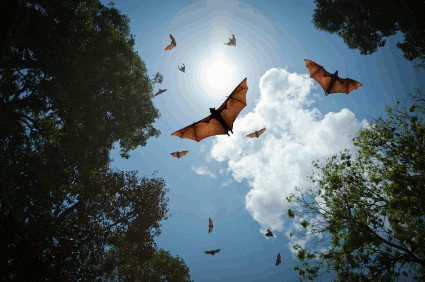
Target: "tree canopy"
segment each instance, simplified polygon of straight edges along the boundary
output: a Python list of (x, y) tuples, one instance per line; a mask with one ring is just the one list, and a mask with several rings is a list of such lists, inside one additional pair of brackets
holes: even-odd
[(294, 246), (300, 263), (293, 269), (299, 273), (301, 280), (312, 280), (326, 272), (335, 271), (338, 281), (395, 281), (399, 276), (420, 281), (425, 280), (425, 195), (423, 191), (425, 184), (425, 127), (423, 123), (423, 116), (425, 112), (425, 96), (419, 91), (412, 98), (419, 102), (414, 104), (406, 111), (406, 107), (387, 107), (388, 119), (377, 118), (370, 128), (362, 129), (353, 140), (358, 149), (355, 155), (347, 150), (339, 156), (334, 155), (324, 167), (313, 161), (316, 169), (320, 170), (321, 174), (311, 176), (313, 183), (318, 183), (318, 190), (311, 189), (306, 193), (302, 192), (300, 197), (292, 194), (286, 199), (296, 207), (288, 210), (288, 216), (292, 218), (296, 217), (304, 229), (303, 235), (317, 241), (310, 247)]
[(410, 61), (416, 60), (415, 66), (417, 69), (421, 68), (425, 68), (425, 24), (423, 12), (425, 9), (425, 5), (424, 1), (411, 0), (390, 0), (383, 2), (377, 1), (315, 0), (317, 7), (314, 11), (312, 22), (316, 28), (331, 33), (337, 33), (344, 41), (350, 49), (358, 49), (362, 55), (369, 55), (377, 51), (378, 47), (384, 47), (386, 42), (383, 38), (396, 34), (397, 30), (404, 34), (404, 43), (397, 43), (397, 46), (403, 53), (404, 58)]
[[(21, 281), (27, 273), (22, 271), (22, 266), (37, 266), (38, 273), (33, 272), (24, 281), (95, 281), (107, 274), (119, 270), (120, 274), (129, 276), (133, 273), (126, 266), (141, 267), (159, 254), (152, 237), (160, 235), (160, 221), (168, 218), (165, 182), (154, 175), (150, 178), (137, 176), (137, 171), (121, 172), (111, 168), (109, 154), (115, 142), (120, 141), (122, 157), (129, 158), (128, 152), (139, 146), (145, 146), (148, 138), (160, 135), (152, 124), (159, 115), (152, 102), (154, 83), (162, 83), (162, 76), (158, 73), (150, 80), (145, 64), (134, 50), (134, 36), (130, 34), (128, 18), (113, 7), (107, 8), (97, 0), (81, 1), (26, 0), (17, 2), (11, 10), (17, 14), (12, 22), (8, 17), (11, 30), (7, 35), (0, 60), (0, 235), (4, 240), (1, 247), (3, 266), (0, 275), (4, 280)], [(156, 267), (163, 267), (188, 279), (183, 261), (167, 256), (167, 260), (159, 260)], [(151, 272), (153, 280), (160, 272)], [(109, 250), (116, 250), (112, 257)]]

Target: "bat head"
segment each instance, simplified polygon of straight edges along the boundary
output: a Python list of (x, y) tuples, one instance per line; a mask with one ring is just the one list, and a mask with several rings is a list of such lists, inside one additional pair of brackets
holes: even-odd
[(209, 109), (212, 114), (215, 110), (216, 112), (215, 108), (209, 108)]

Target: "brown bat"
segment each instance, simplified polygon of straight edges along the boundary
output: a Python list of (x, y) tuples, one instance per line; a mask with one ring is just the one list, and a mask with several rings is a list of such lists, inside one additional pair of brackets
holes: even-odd
[(268, 229), (267, 228), (267, 233), (264, 235), (268, 237), (273, 236), (273, 233)]
[(278, 253), (276, 261), (276, 266), (278, 266), (281, 262), (281, 257), (280, 253)]
[(333, 93), (345, 93), (348, 95), (351, 91), (359, 88), (359, 87), (363, 85), (359, 82), (348, 78), (344, 79), (338, 77), (338, 70), (333, 74), (328, 72), (321, 66), (309, 60), (305, 59), (306, 65), (310, 72), (310, 77), (314, 79), (321, 85), (325, 92), (326, 96)]
[(213, 228), (213, 223), (210, 217), (209, 218), (209, 227), (208, 234), (212, 232)]
[(173, 36), (170, 34), (171, 42), (171, 44), (167, 46), (164, 50), (170, 50), (174, 48), (175, 46), (176, 48), (176, 42)]
[(265, 132), (266, 128), (261, 129), (260, 131), (256, 131), (253, 133), (247, 135), (247, 137), (254, 138), (252, 137), (257, 137), (257, 138), (262, 134)]
[(184, 66), (180, 68), (178, 65), (178, 68), (179, 70), (185, 73), (185, 66), (186, 65), (182, 64)]
[(207, 254), (215, 255), (215, 253), (217, 253), (222, 249), (216, 249), (218, 250), (206, 251), (204, 252)]
[(178, 152), (174, 152), (169, 155), (173, 155), (171, 156), (179, 158), (187, 154), (189, 151), (184, 151), (180, 152), (176, 151)]
[(173, 133), (172, 135), (182, 138), (192, 139), (198, 142), (205, 138), (216, 135), (226, 134), (230, 136), (228, 132), (233, 133), (233, 124), (238, 115), (245, 106), (246, 108), (246, 94), (248, 89), (246, 81), (246, 77), (234, 90), (220, 107), (216, 111), (215, 108), (210, 108), (211, 115), (195, 123)]
[(156, 96), (161, 94), (166, 91), (167, 91), (167, 89), (161, 90), (160, 88), (159, 91), (154, 95)]

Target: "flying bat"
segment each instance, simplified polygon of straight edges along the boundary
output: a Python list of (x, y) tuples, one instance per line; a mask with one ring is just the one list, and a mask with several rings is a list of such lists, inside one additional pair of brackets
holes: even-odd
[(186, 65), (182, 64), (184, 66), (180, 68), (178, 65), (178, 68), (179, 70), (185, 73), (185, 66)]
[(253, 133), (247, 135), (247, 137), (254, 138), (252, 137), (257, 137), (257, 138), (262, 134), (265, 132), (266, 128), (261, 129), (260, 131), (256, 131)]
[(160, 88), (159, 91), (154, 95), (156, 96), (161, 94), (166, 91), (167, 91), (167, 89), (161, 90)]
[(173, 155), (171, 156), (179, 158), (187, 154), (189, 151), (184, 151), (180, 152), (176, 151), (178, 152), (174, 152), (169, 155)]
[(268, 237), (273, 236), (273, 233), (268, 229), (267, 228), (267, 233), (264, 235)]
[(328, 72), (321, 66), (309, 60), (305, 59), (306, 65), (310, 72), (310, 77), (317, 81), (321, 85), (325, 92), (326, 96), (333, 93), (344, 93), (349, 94), (353, 90), (359, 89), (358, 88), (363, 85), (359, 82), (348, 78), (344, 79), (338, 77), (338, 70), (333, 74)]
[(233, 133), (233, 124), (238, 115), (245, 106), (246, 108), (246, 96), (248, 88), (246, 82), (247, 78), (245, 78), (234, 90), (220, 107), (216, 111), (215, 108), (210, 108), (211, 115), (201, 120), (171, 134), (172, 135), (182, 138), (192, 139), (198, 142), (205, 138), (216, 135), (226, 134), (230, 136), (228, 132)]
[(231, 46), (236, 46), (236, 40), (234, 35), (232, 35), (233, 38), (228, 39), (231, 40), (227, 43), (223, 43), (226, 45)]
[(281, 262), (281, 257), (280, 253), (278, 253), (276, 261), (276, 266), (278, 266)]
[(212, 232), (213, 228), (213, 223), (210, 217), (209, 218), (209, 226), (208, 224), (209, 227), (208, 234)]
[(215, 255), (215, 253), (217, 253), (222, 249), (216, 249), (218, 250), (206, 251), (204, 252), (207, 254)]
[(173, 49), (176, 45), (176, 42), (173, 36), (170, 34), (171, 42), (171, 44), (167, 46), (164, 50), (169, 50)]

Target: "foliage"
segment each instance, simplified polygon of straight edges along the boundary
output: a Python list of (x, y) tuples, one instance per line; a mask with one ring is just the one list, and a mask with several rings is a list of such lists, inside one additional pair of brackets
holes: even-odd
[[(311, 176), (312, 181), (318, 183), (318, 191), (311, 190), (306, 194), (299, 196), (291, 195), (286, 199), (297, 206), (297, 210), (288, 209), (288, 216), (299, 220), (304, 230), (303, 235), (315, 237), (316, 244), (308, 250), (298, 245), (294, 246), (300, 264), (294, 268), (304, 280), (313, 280), (324, 273), (318, 272), (323, 267), (327, 273), (333, 270), (337, 276), (337, 281), (394, 281), (400, 277), (409, 277), (422, 282), (425, 278), (425, 195), (423, 191), (425, 183), (425, 127), (422, 122), (425, 111), (425, 97), (420, 91), (411, 98), (422, 103), (411, 105), (408, 111), (398, 108), (387, 107), (388, 121), (378, 117), (371, 127), (360, 131), (353, 141), (359, 149), (355, 161), (348, 150), (332, 158), (321, 168), (317, 162), (313, 162), (316, 169), (320, 169), (323, 175)], [(315, 249), (319, 244), (323, 245), (320, 250)], [(307, 196), (311, 197), (312, 201), (307, 200)]]
[[(189, 270), (182, 259), (178, 256), (175, 258), (167, 251), (160, 249), (156, 249), (151, 259), (144, 262), (143, 264), (131, 263), (127, 265), (122, 265), (111, 272), (106, 273), (104, 277), (105, 281), (137, 281), (144, 282), (142, 281), (163, 282), (193, 282), (190, 278)], [(108, 250), (107, 256), (111, 258), (115, 258), (119, 257), (119, 251), (112, 248)]]
[[(122, 157), (129, 158), (128, 152), (139, 146), (145, 146), (148, 138), (154, 136), (158, 137), (160, 132), (151, 125), (160, 115), (152, 103), (154, 83), (162, 83), (162, 76), (158, 72), (152, 81), (149, 77), (145, 64), (133, 49), (135, 43), (134, 36), (130, 34), (129, 19), (114, 8), (106, 8), (96, 0), (86, 1), (80, 4), (72, 1), (28, 0), (23, 12), (18, 15), (17, 23), (11, 31), (11, 38), (5, 48), (0, 61), (0, 87), (2, 115), (0, 120), (6, 129), (16, 127), (20, 122), (33, 134), (32, 138), (55, 139), (69, 149), (70, 156), (82, 157), (89, 151), (112, 147), (115, 142), (120, 141)], [(47, 131), (46, 127), (55, 129)]]
[(387, 41), (382, 38), (395, 35), (397, 31), (403, 32), (404, 39), (404, 43), (397, 43), (397, 46), (403, 53), (404, 58), (410, 61), (416, 60), (415, 69), (425, 68), (425, 27), (423, 13), (425, 9), (425, 4), (423, 1), (409, 0), (387, 0), (384, 5), (379, 1), (314, 0), (317, 6), (314, 13), (312, 22), (316, 28), (331, 33), (337, 33), (344, 41), (350, 49), (358, 49), (362, 55), (369, 55), (377, 51), (378, 47), (383, 47)]

